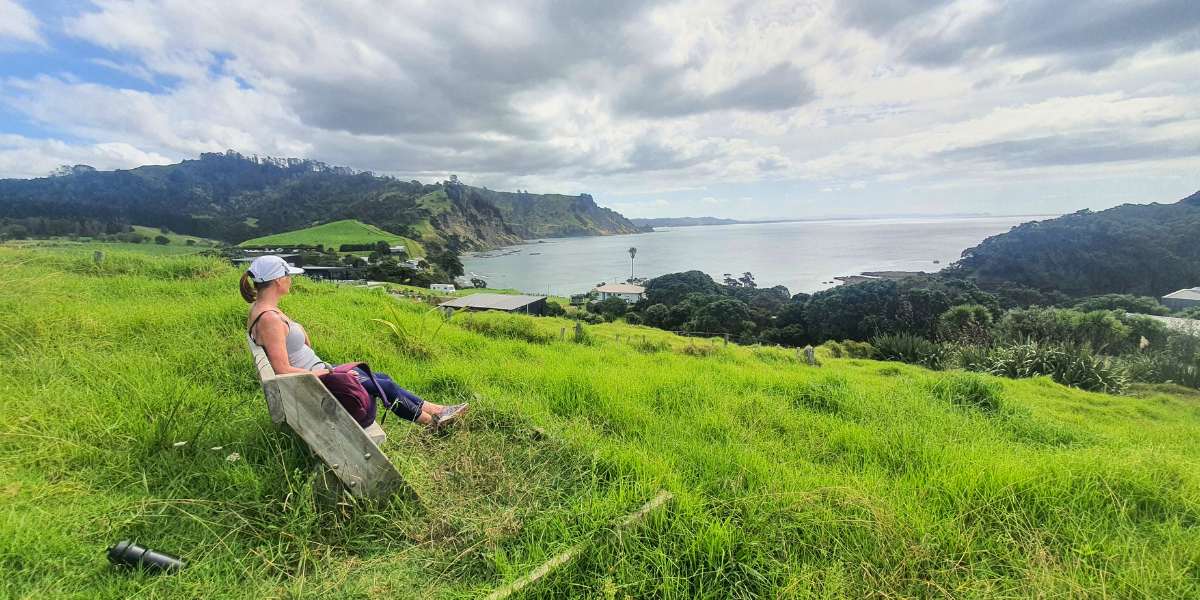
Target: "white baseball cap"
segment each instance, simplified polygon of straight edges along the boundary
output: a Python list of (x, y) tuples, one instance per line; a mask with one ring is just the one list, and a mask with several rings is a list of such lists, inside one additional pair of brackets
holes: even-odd
[(289, 275), (301, 274), (305, 270), (290, 265), (281, 257), (274, 255), (266, 255), (257, 258), (252, 262), (248, 270), (254, 282), (259, 283), (265, 283)]

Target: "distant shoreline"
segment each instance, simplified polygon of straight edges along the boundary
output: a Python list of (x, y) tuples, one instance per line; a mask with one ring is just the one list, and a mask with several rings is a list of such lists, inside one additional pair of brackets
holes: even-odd
[[(709, 227), (735, 225), (837, 222), (906, 219), (932, 219), (945, 220), (1026, 218), (1032, 219), (1055, 218), (1062, 215), (1050, 214), (1034, 214), (1000, 215), (984, 213), (885, 215), (878, 216), (862, 215), (842, 217), (816, 217), (758, 220), (739, 220), (710, 217), (692, 217), (649, 219), (629, 219), (632, 223), (646, 229), (634, 232), (592, 235), (573, 235), (525, 239), (518, 242), (487, 248), (462, 252), (462, 256), (473, 258), (487, 258), (509, 254), (520, 254), (520, 247), (535, 244), (553, 243), (550, 240), (565, 240), (596, 237), (609, 237), (625, 235), (639, 235), (657, 232), (656, 227), (664, 228)], [(663, 225), (647, 225), (648, 221), (694, 221), (687, 224)]]
[(998, 218), (1054, 218), (1062, 215), (1056, 214), (1022, 214), (1002, 215), (987, 213), (952, 213), (950, 214), (901, 214), (807, 217), (754, 220), (742, 220), (711, 217), (647, 218), (633, 218), (628, 220), (639, 226), (655, 228), (701, 227), (731, 225), (792, 223), (841, 221), (856, 221), (902, 219), (975, 219)]

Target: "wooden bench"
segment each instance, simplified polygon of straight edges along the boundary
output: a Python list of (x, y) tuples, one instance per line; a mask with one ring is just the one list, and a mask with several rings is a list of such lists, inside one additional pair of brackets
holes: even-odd
[(324, 386), (316, 375), (309, 373), (276, 375), (263, 349), (247, 336), (247, 341), (265, 397), (271, 420), (277, 426), (287, 425), (326, 466), (319, 480), (340, 482), (336, 492), (345, 491), (357, 498), (384, 499), (399, 491), (412, 493), (396, 468), (378, 447), (386, 440), (386, 434), (376, 421), (364, 430)]

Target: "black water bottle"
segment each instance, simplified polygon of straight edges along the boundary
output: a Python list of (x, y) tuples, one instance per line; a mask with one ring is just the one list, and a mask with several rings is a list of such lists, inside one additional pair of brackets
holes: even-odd
[(124, 540), (109, 548), (107, 552), (108, 560), (115, 565), (126, 567), (139, 567), (148, 571), (172, 573), (186, 566), (185, 562), (179, 559), (138, 545), (128, 540)]

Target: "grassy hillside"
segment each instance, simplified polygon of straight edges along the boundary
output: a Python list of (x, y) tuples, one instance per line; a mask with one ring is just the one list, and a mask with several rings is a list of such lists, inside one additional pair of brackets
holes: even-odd
[(35, 249), (59, 252), (71, 251), (78, 252), (87, 252), (90, 256), (92, 252), (98, 250), (106, 254), (114, 252), (156, 256), (192, 255), (213, 249), (209, 246), (200, 245), (188, 246), (182, 243), (173, 243), (166, 245), (155, 244), (152, 240), (143, 243), (75, 241), (67, 239), (48, 239), (46, 240), (9, 240), (0, 244), (0, 248), (15, 249)]
[[(427, 501), (427, 510), (400, 501), (356, 510), (320, 508), (312, 501), (311, 461), (294, 441), (271, 427), (243, 340), (245, 306), (235, 293), (237, 271), (216, 260), (112, 253), (97, 267), (89, 249), (0, 249), (0, 394), (0, 597), (434, 597), (475, 598), (521, 576), (553, 554), (590, 535), (598, 542), (580, 560), (541, 583), (527, 597), (688, 598), (813, 597), (1196, 597), (1200, 592), (1200, 404), (1194, 396), (1113, 397), (1067, 389), (1044, 379), (1016, 381), (867, 361), (827, 359), (821, 368), (804, 366), (790, 352), (682, 340), (660, 331), (611, 324), (590, 327), (584, 344), (557, 339), (565, 320), (458, 314), (446, 324), (418, 303), (399, 303), (384, 293), (299, 281), (283, 308), (307, 327), (319, 354), (335, 361), (363, 359), (434, 402), (473, 401), (469, 419), (447, 436), (431, 436), (393, 417), (385, 451)], [(114, 571), (103, 562), (103, 547), (126, 537), (184, 556), (192, 565), (175, 577), (146, 577)], [(639, 532), (611, 536), (611, 523), (664, 487), (676, 493), (678, 502)], [(393, 319), (408, 335), (398, 338), (373, 318)]]
[(170, 231), (163, 233), (160, 228), (147, 227), (134, 225), (132, 227), (135, 233), (141, 234), (148, 239), (152, 244), (156, 236), (162, 235), (168, 238), (170, 241), (168, 245), (186, 245), (189, 239), (194, 246), (202, 247), (216, 245), (216, 241), (201, 237), (178, 234)]
[(383, 240), (392, 245), (404, 245), (408, 250), (410, 256), (424, 256), (423, 250), (417, 241), (387, 232), (375, 226), (350, 219), (346, 219), (293, 231), (250, 239), (239, 245), (246, 247), (280, 245), (315, 245), (319, 244), (336, 249), (343, 244), (370, 244)]

